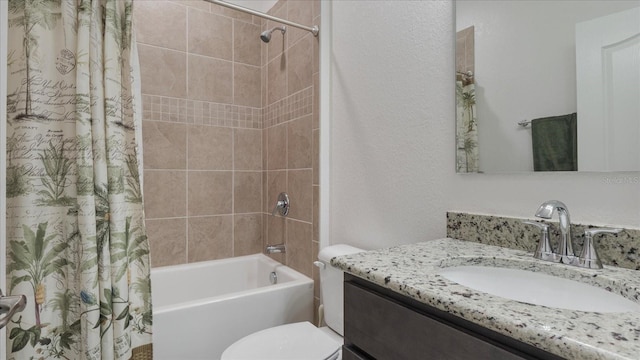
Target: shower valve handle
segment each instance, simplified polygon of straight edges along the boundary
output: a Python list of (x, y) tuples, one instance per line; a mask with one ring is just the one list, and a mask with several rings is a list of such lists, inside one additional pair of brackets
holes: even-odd
[(288, 195), (284, 192), (281, 192), (278, 196), (278, 198), (275, 206), (272, 212), (272, 216), (275, 216), (277, 212), (279, 212), (281, 216), (287, 216), (289, 212), (290, 207), (290, 203)]

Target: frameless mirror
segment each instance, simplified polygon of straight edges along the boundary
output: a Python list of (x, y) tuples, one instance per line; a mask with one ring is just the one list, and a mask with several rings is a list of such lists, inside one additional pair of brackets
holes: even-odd
[(593, 0), (519, 1), (456, 0), (455, 5), (456, 20), (456, 143), (458, 172), (587, 171), (640, 171), (640, 1)]

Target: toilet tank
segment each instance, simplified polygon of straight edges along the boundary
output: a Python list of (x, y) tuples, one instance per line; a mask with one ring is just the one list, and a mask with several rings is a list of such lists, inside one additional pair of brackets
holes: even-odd
[(344, 311), (343, 307), (344, 293), (343, 283), (344, 275), (343, 271), (330, 265), (330, 261), (333, 257), (357, 253), (365, 251), (348, 245), (341, 244), (326, 247), (321, 250), (318, 255), (319, 260), (326, 265), (320, 268), (320, 283), (321, 297), (324, 308), (324, 320), (327, 325), (342, 336), (344, 335), (343, 323), (344, 317)]

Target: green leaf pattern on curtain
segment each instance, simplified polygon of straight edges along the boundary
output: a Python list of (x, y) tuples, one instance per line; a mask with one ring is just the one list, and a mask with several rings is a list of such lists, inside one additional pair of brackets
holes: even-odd
[(132, 23), (133, 0), (9, 0), (7, 152), (7, 230), (8, 252), (7, 279), (11, 293), (27, 295), (29, 305), (8, 327), (8, 359), (131, 359), (137, 348), (150, 348), (152, 324), (149, 249), (144, 226), (138, 138), (135, 131), (140, 125), (138, 62)]
[(456, 81), (456, 109), (457, 113), (456, 132), (456, 160), (457, 172), (464, 173), (479, 172), (478, 155), (478, 139), (475, 95), (475, 84), (463, 85), (462, 81)]

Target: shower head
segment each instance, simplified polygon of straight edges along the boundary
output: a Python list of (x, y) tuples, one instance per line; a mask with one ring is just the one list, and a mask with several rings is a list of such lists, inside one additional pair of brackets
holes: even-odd
[(263, 42), (267, 43), (271, 40), (271, 36), (272, 32), (276, 30), (280, 30), (281, 31), (283, 35), (286, 31), (286, 27), (284, 26), (280, 26), (282, 27), (275, 27), (270, 30), (267, 30), (263, 32), (260, 34), (260, 38)]

